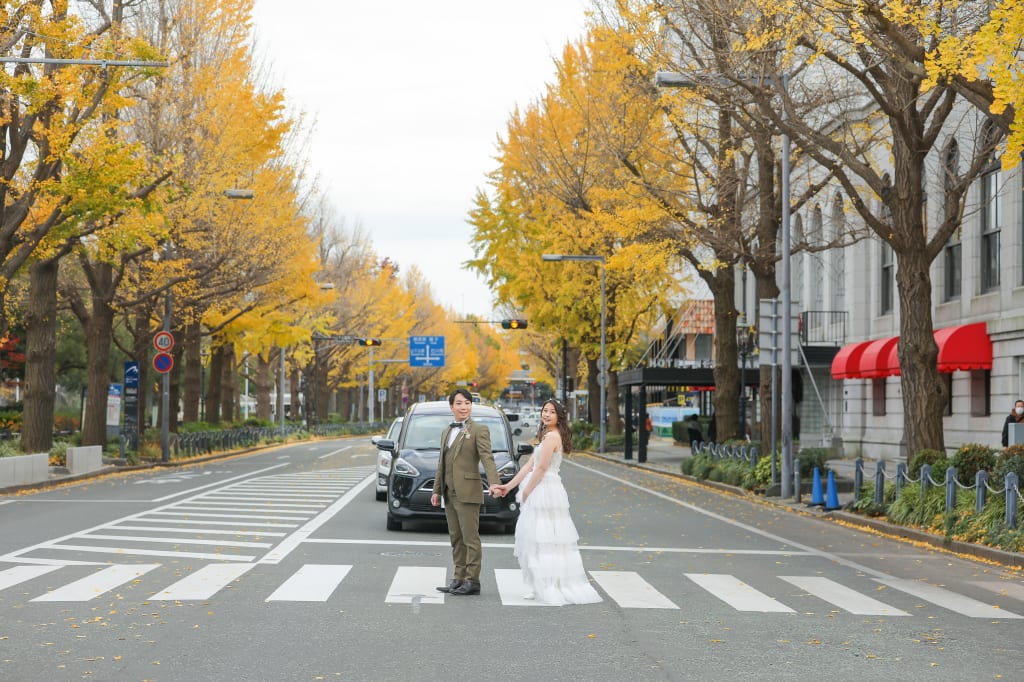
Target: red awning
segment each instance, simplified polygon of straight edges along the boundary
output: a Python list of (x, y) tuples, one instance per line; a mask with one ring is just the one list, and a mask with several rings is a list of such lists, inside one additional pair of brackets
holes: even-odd
[(860, 342), (847, 345), (841, 348), (833, 360), (831, 371), (834, 379), (860, 378), (859, 364), (861, 355), (870, 342)]
[(880, 378), (890, 376), (898, 372), (898, 368), (891, 368), (889, 360), (890, 353), (898, 344), (898, 337), (889, 337), (870, 342), (861, 357), (860, 366), (860, 375), (864, 378)]
[[(987, 334), (986, 324), (982, 322), (941, 329), (933, 332), (938, 349), (938, 371), (948, 373), (992, 368), (993, 353), (991, 341)], [(898, 336), (871, 341), (849, 344), (841, 349), (832, 363), (832, 378), (877, 378), (901, 375), (898, 357)]]
[(943, 372), (966, 371), (992, 368), (993, 356), (992, 344), (984, 322), (980, 322), (942, 329), (933, 332), (938, 348), (938, 371)]

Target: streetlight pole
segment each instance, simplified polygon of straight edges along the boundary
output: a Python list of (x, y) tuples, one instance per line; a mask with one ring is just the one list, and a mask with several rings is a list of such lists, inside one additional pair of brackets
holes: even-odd
[(606, 449), (607, 417), (606, 401), (608, 364), (606, 349), (606, 290), (605, 257), (600, 255), (542, 254), (542, 260), (550, 262), (571, 261), (579, 261), (598, 262), (600, 266), (600, 284), (601, 306), (600, 331), (600, 357), (598, 361), (598, 380), (600, 388), (600, 410), (599, 453), (604, 453)]
[(741, 377), (739, 396), (739, 435), (741, 439), (746, 439), (746, 397), (745, 393), (746, 387), (745, 379), (746, 361), (749, 350), (750, 339), (749, 334), (750, 327), (745, 324), (737, 323), (737, 344), (741, 359), (740, 370)]
[[(165, 463), (170, 462), (170, 372), (163, 372), (161, 398), (161, 460)], [(163, 332), (171, 333), (172, 293), (169, 286), (165, 294), (165, 305), (163, 323)], [(169, 240), (164, 248), (169, 259), (171, 245)]]
[(369, 346), (368, 393), (368, 418), (370, 423), (372, 424), (374, 420), (374, 403), (375, 401), (374, 384), (373, 351), (373, 346)]
[(285, 349), (282, 345), (280, 348), (279, 369), (278, 392), (278, 408), (280, 428), (280, 434), (283, 440), (285, 433), (284, 395), (285, 375)]

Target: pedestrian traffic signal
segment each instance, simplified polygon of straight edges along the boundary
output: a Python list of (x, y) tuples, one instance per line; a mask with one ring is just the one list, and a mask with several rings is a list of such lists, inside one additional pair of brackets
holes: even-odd
[(380, 346), (382, 341), (378, 338), (363, 338), (361, 339), (357, 339), (357, 344), (364, 346)]
[(528, 325), (527, 320), (521, 319), (505, 319), (501, 321), (501, 325), (503, 329), (526, 329)]

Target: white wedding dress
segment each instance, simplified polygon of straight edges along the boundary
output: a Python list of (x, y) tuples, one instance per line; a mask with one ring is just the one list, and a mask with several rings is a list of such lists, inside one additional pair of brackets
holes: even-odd
[(527, 592), (524, 596), (552, 605), (597, 603), (603, 600), (592, 586), (584, 570), (577, 543), (579, 538), (577, 530), (569, 514), (569, 501), (559, 473), (563, 453), (556, 451), (551, 454), (551, 462), (541, 481), (534, 487), (524, 504), (521, 492), (536, 470), (530, 471), (522, 482), (517, 496), (521, 509), (515, 532), (514, 554), (518, 560)]

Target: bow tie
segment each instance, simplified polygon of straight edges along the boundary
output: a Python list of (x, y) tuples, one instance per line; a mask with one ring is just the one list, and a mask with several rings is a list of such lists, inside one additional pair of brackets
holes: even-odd
[(450, 428), (461, 428), (465, 425), (461, 422), (453, 422), (450, 424)]

